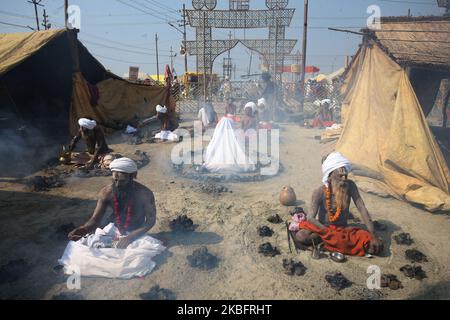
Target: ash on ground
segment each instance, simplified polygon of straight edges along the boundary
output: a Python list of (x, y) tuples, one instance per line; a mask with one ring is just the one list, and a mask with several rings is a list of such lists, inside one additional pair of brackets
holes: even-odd
[(219, 185), (211, 183), (203, 183), (199, 185), (199, 189), (203, 192), (214, 196), (219, 196), (224, 193), (233, 193), (228, 188), (222, 185)]
[(295, 275), (298, 276), (303, 276), (306, 272), (307, 268), (300, 262), (295, 262), (294, 260), (290, 259), (283, 259), (282, 265), (285, 270), (285, 273), (291, 276)]
[(268, 243), (261, 244), (258, 249), (258, 252), (263, 255), (266, 256), (273, 257), (281, 254), (277, 247), (273, 247), (271, 243), (270, 242), (266, 242)]
[(31, 191), (35, 192), (40, 191), (47, 191), (51, 189), (52, 188), (58, 188), (63, 186), (65, 182), (61, 179), (59, 175), (52, 175), (50, 176), (35, 176), (25, 179), (25, 184), (28, 190)]
[(72, 223), (68, 223), (66, 224), (60, 225), (55, 231), (55, 233), (56, 237), (60, 240), (67, 240), (68, 238), (68, 234), (77, 227)]
[(84, 300), (84, 297), (81, 295), (76, 293), (70, 292), (64, 292), (53, 296), (52, 299), (53, 300)]
[(196, 227), (194, 224), (192, 219), (191, 219), (186, 215), (180, 215), (175, 219), (171, 221), (170, 222), (169, 227), (174, 231), (189, 232), (194, 231)]
[(273, 235), (274, 231), (270, 228), (267, 226), (261, 226), (263, 227), (259, 227), (258, 230), (259, 236), (264, 237), (271, 237)]
[(325, 276), (325, 280), (329, 283), (332, 288), (338, 291), (340, 291), (351, 286), (352, 282), (339, 272), (337, 272), (333, 274), (329, 274)]
[(188, 260), (191, 267), (196, 268), (203, 270), (209, 270), (217, 267), (219, 262), (219, 258), (215, 256), (208, 252), (208, 249), (205, 247), (201, 247), (201, 248), (194, 250), (193, 254), (188, 256), (187, 257), (187, 261)]
[(26, 261), (22, 259), (13, 260), (4, 265), (0, 269), (0, 284), (8, 283), (16, 281), (26, 276), (31, 272), (32, 268)]
[(176, 294), (172, 291), (168, 289), (162, 288), (161, 289), (159, 285), (155, 285), (146, 293), (140, 294), (141, 299), (144, 300), (176, 300)]

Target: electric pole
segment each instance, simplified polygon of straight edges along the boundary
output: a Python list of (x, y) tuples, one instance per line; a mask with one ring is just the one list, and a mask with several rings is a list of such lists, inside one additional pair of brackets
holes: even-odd
[(34, 5), (35, 13), (36, 20), (37, 30), (40, 31), (39, 21), (38, 12), (37, 6), (43, 6), (39, 3), (43, 0), (32, 0), (27, 2), (29, 2), (29, 3)]
[(64, 11), (65, 25), (66, 30), (68, 27), (68, 0), (65, 0), (64, 3)]
[(45, 30), (47, 30), (51, 28), (51, 24), (49, 23), (47, 22), (49, 22), (47, 18), (48, 18), (48, 14), (47, 16), (46, 11), (44, 8), (43, 13), (43, 21), (42, 25), (44, 26)]
[(187, 37), (186, 24), (187, 26), (186, 19), (186, 7), (184, 3), (183, 5), (183, 24), (184, 30), (183, 35), (184, 45), (183, 43), (184, 48), (185, 70), (185, 74), (189, 73), (188, 72), (188, 67), (187, 52), (186, 45)]
[(303, 39), (302, 56), (302, 60), (301, 81), (300, 86), (302, 96), (301, 101), (300, 108), (300, 112), (303, 112), (304, 108), (305, 92), (305, 81), (306, 61), (307, 41), (307, 37), (308, 15), (308, 0), (304, 0), (304, 20)]
[(155, 33), (156, 50), (156, 61), (157, 75), (157, 79), (158, 83), (160, 81), (159, 66), (159, 59), (158, 42), (158, 35), (156, 34)]
[(178, 55), (174, 54), (174, 52), (172, 46), (170, 48), (170, 53), (171, 65), (171, 69), (172, 73), (174, 69), (173, 62), (173, 58), (177, 56)]

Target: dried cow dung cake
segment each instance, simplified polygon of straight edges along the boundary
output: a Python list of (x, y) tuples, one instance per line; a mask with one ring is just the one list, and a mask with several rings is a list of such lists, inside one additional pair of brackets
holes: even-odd
[(273, 234), (274, 233), (272, 229), (267, 226), (263, 226), (258, 228), (258, 232), (261, 237), (271, 237)]
[(188, 260), (191, 267), (196, 268), (203, 270), (208, 270), (217, 267), (219, 260), (219, 258), (215, 256), (208, 252), (208, 249), (205, 247), (201, 247), (201, 248), (194, 250), (193, 254), (188, 256), (187, 257), (187, 261)]
[(271, 216), (266, 220), (269, 222), (275, 224), (279, 224), (283, 222), (283, 221), (279, 215), (277, 214)]
[(340, 291), (352, 285), (352, 282), (350, 281), (344, 276), (339, 272), (337, 272), (333, 274), (329, 274), (325, 276), (325, 280), (330, 284), (332, 288), (338, 291)]
[(412, 262), (413, 263), (427, 262), (427, 256), (421, 252), (415, 249), (408, 249), (407, 251), (406, 249), (405, 255), (406, 259)]
[(388, 287), (392, 290), (397, 290), (401, 288), (403, 288), (403, 286), (400, 280), (398, 280), (397, 276), (392, 274), (388, 274), (386, 275), (382, 275), (381, 280), (381, 287), (383, 288)]
[(168, 289), (162, 288), (161, 289), (159, 285), (155, 285), (146, 293), (140, 294), (141, 299), (146, 300), (175, 300), (176, 298), (176, 294), (172, 291)]
[(301, 262), (295, 262), (294, 260), (290, 259), (283, 259), (283, 268), (285, 269), (285, 273), (292, 276), (294, 275), (301, 276), (305, 274), (307, 269)]
[(406, 245), (408, 246), (415, 242), (414, 241), (411, 237), (409, 233), (401, 233), (397, 235), (396, 235), (393, 237), (397, 244), (402, 245)]
[(169, 225), (172, 230), (175, 231), (194, 231), (195, 227), (192, 220), (186, 215), (182, 215), (180, 216), (179, 216), (175, 219), (171, 221)]
[(261, 244), (259, 247), (258, 252), (264, 255), (264, 256), (268, 256), (273, 257), (280, 254), (280, 252), (278, 249), (278, 248), (272, 246), (270, 242), (266, 242), (268, 243)]
[(400, 270), (405, 276), (409, 278), (413, 278), (419, 280), (423, 280), (421, 279), (427, 278), (427, 276), (425, 272), (422, 268), (421, 266), (416, 266), (406, 265), (402, 267), (401, 266)]

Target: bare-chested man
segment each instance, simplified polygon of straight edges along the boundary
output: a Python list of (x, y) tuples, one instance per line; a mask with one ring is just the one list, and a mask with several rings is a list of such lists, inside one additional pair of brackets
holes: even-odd
[(245, 132), (250, 129), (258, 129), (258, 124), (259, 124), (257, 108), (256, 104), (254, 102), (250, 102), (245, 105), (244, 110), (245, 115), (243, 118), (241, 123), (243, 131)]
[[(313, 192), (311, 211), (307, 217), (307, 221), (300, 230), (296, 233), (295, 237), (297, 241), (304, 245), (309, 245), (320, 242), (326, 238), (336, 247), (337, 251), (348, 250), (347, 254), (363, 255), (364, 251), (371, 254), (379, 254), (382, 250), (382, 242), (376, 235), (372, 221), (368, 211), (360, 195), (356, 184), (352, 181), (348, 179), (348, 173), (351, 169), (350, 162), (337, 152), (334, 152), (327, 157), (322, 166), (324, 185)], [(349, 209), (351, 199), (353, 200), (361, 215), (362, 220), (369, 232), (356, 228), (348, 229)]]
[(152, 191), (133, 180), (137, 177), (137, 166), (133, 160), (126, 158), (119, 158), (110, 163), (110, 168), (113, 174), (113, 184), (104, 187), (99, 193), (97, 205), (91, 218), (83, 225), (70, 232), (68, 236), (70, 240), (74, 241), (78, 240), (86, 235), (94, 232), (96, 228), (100, 227), (108, 208), (112, 208), (114, 224), (120, 231), (122, 235), (127, 235), (120, 239), (116, 246), (118, 249), (124, 249), (131, 243), (147, 233), (154, 225), (156, 221), (156, 212), (155, 199)]
[(72, 140), (69, 146), (70, 153), (75, 148), (77, 143), (81, 139), (85, 139), (88, 150), (88, 153), (93, 156), (90, 161), (86, 165), (87, 168), (91, 169), (96, 162), (99, 162), (100, 158), (98, 158), (105, 155), (113, 151), (108, 147), (106, 141), (105, 136), (101, 128), (97, 125), (96, 121), (91, 119), (85, 118), (80, 118), (78, 122), (80, 128), (76, 136)]

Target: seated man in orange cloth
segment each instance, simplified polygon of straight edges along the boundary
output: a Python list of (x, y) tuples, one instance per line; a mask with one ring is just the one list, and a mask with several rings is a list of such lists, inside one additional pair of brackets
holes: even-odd
[[(374, 227), (369, 214), (354, 182), (348, 179), (348, 173), (351, 169), (351, 165), (349, 161), (338, 152), (332, 152), (322, 164), (323, 180), (323, 185), (314, 192), (312, 198), (312, 209), (305, 221), (301, 221), (298, 226), (300, 230), (295, 235), (295, 240), (302, 245), (310, 246), (309, 245), (323, 241), (325, 249), (334, 252), (339, 252), (346, 255), (361, 256), (368, 254), (378, 255), (382, 250), (382, 241), (374, 234)], [(362, 220), (369, 231), (355, 227), (348, 227), (347, 224), (349, 217), (349, 207), (352, 198), (361, 215)]]

